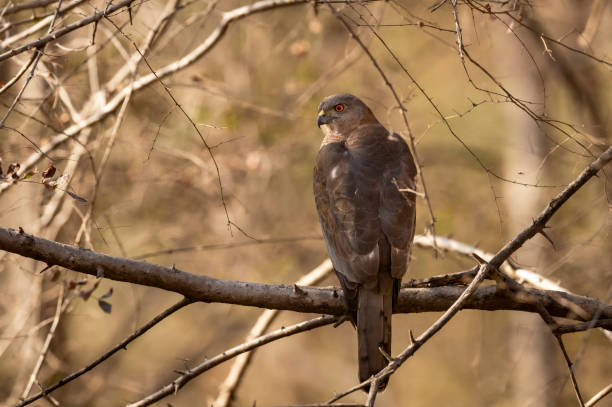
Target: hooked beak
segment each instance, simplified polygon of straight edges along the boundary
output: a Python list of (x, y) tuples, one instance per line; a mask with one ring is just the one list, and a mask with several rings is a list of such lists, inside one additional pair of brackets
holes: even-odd
[(330, 123), (333, 119), (333, 117), (330, 117), (325, 115), (323, 110), (322, 110), (318, 112), (317, 125), (320, 129), (321, 125), (324, 125)]

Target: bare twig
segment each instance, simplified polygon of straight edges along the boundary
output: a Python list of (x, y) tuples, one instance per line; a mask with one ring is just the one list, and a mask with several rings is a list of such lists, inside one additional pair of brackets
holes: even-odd
[(14, 76), (8, 81), (4, 84), (0, 90), (0, 95), (10, 88), (13, 84), (17, 82), (26, 71), (36, 59), (38, 55), (38, 52), (33, 52), (32, 54), (26, 63), (22, 65), (22, 66), (15, 76)]
[[(5, 49), (14, 43), (23, 39), (39, 31), (56, 19), (55, 15), (62, 15), (73, 9), (85, 1), (86, 0), (74, 0), (62, 8), (58, 7), (56, 9), (53, 13), (49, 14), (37, 23), (19, 32), (12, 36), (0, 41), (0, 49)], [(41, 43), (29, 48), (30, 49), (35, 47), (39, 48), (47, 43)], [(48, 36), (52, 31), (47, 31)]]
[(39, 39), (0, 54), (0, 62), (19, 54), (30, 50), (34, 48), (38, 48), (67, 34), (75, 30), (90, 24), (96, 22), (120, 9), (130, 5), (136, 0), (122, 0), (117, 3), (111, 5), (104, 10), (85, 18), (39, 38)]
[(64, 286), (60, 285), (60, 290), (57, 301), (56, 309), (51, 326), (48, 332), (37, 361), (22, 395), (22, 399), (28, 396), (36, 380), (49, 349), (52, 340), (59, 322), (62, 311), (62, 304), (64, 300)]
[[(331, 401), (337, 400), (372, 383), (375, 379), (383, 379), (391, 375), (429, 339), (443, 327), (461, 308), (475, 291), (478, 286), (488, 273), (495, 272), (501, 277), (505, 277), (498, 269), (506, 260), (528, 240), (534, 236), (545, 227), (548, 221), (565, 202), (606, 164), (612, 160), (612, 146), (588, 166), (571, 184), (555, 197), (551, 201), (531, 225), (517, 235), (501, 249), (497, 253), (489, 262), (481, 265), (474, 279), (461, 295), (444, 314), (397, 357), (392, 360), (387, 366), (372, 378), (334, 397)], [(544, 310), (550, 320), (550, 314), (539, 298), (534, 297), (535, 301), (531, 301), (541, 315)], [(570, 364), (568, 364), (578, 399), (583, 402)], [(557, 336), (565, 356), (569, 362), (559, 335)], [(529, 293), (532, 291), (523, 287), (522, 291)]]
[[(24, 92), (34, 75), (37, 66), (43, 54), (45, 44), (37, 45), (34, 59), (32, 63), (32, 67), (22, 86), (17, 95), (14, 99), (12, 104), (6, 112), (0, 121), (0, 128), (4, 127), (5, 124), (10, 114), (20, 100)], [(50, 19), (49, 27), (47, 33), (51, 33), (53, 30), (62, 4), (62, 0), (59, 0), (56, 10), (52, 17)]]
[[(221, 39), (229, 26), (233, 23), (251, 15), (283, 7), (305, 4), (310, 0), (261, 0), (255, 3), (233, 9), (223, 13), (221, 20), (217, 26), (202, 43), (182, 58), (151, 73), (139, 77), (116, 93), (105, 105), (96, 109), (81, 121), (65, 129), (63, 133), (51, 139), (48, 144), (41, 147), (39, 152), (33, 154), (21, 163), (21, 167), (18, 174), (21, 175), (32, 169), (45, 155), (54, 150), (83, 130), (101, 121), (118, 108), (128, 93), (138, 91), (167, 76), (177, 72), (189, 66), (207, 54)], [(98, 20), (121, 8), (131, 4), (134, 0), (124, 0), (109, 7), (106, 12), (97, 13), (93, 16), (81, 21), (81, 27)], [(15, 184), (9, 183), (1, 183), (0, 188), (1, 193)], [(53, 33), (59, 33), (70, 25)], [(44, 44), (53, 39), (48, 39)], [(4, 54), (0, 54), (0, 60)]]
[(607, 395), (611, 393), (612, 393), (612, 383), (611, 383), (604, 388), (595, 395), (587, 402), (585, 403), (585, 407), (591, 407), (598, 403), (600, 401)]
[(457, 42), (458, 52), (461, 59), (463, 59), (463, 47), (462, 34), (461, 27), (459, 23), (459, 18), (457, 10), (457, 0), (451, 0), (452, 7), (453, 11), (453, 15), (455, 23), (455, 29), (457, 38)]
[(583, 407), (585, 406), (573, 368), (573, 365), (566, 350), (561, 335), (554, 335), (558, 343), (563, 355), (566, 362), (571, 379), (573, 385), (574, 391), (578, 400), (580, 406)]
[(600, 319), (571, 325), (561, 325), (557, 327), (554, 331), (555, 334), (565, 334), (585, 331), (590, 329), (602, 327), (608, 330), (608, 331), (612, 331), (612, 319)]
[(132, 257), (138, 260), (158, 256), (185, 252), (214, 250), (227, 249), (254, 245), (269, 244), (283, 244), (311, 240), (322, 240), (322, 236), (298, 236), (296, 237), (272, 238), (262, 239), (258, 238), (239, 242), (230, 243), (203, 244), (194, 246), (169, 249), (146, 253), (135, 256)]
[(192, 302), (188, 299), (184, 298), (158, 315), (126, 338), (113, 348), (103, 354), (94, 361), (83, 368), (73, 373), (54, 384), (45, 388), (39, 393), (15, 405), (15, 407), (20, 407), (28, 405), (41, 398), (46, 396), (52, 392), (91, 370), (103, 362), (108, 359), (118, 351), (127, 349), (127, 345), (148, 331), (164, 319)]
[[(220, 386), (219, 393), (212, 405), (216, 407), (228, 407), (239, 384), (244, 375), (255, 350), (239, 355), (234, 362), (225, 380)], [(296, 282), (296, 286), (308, 286), (316, 284), (325, 278), (333, 269), (330, 259), (327, 259), (318, 266)], [(264, 333), (279, 314), (279, 310), (267, 310), (262, 313), (249, 333), (245, 340), (247, 342), (254, 339), (259, 336), (263, 335)]]
[(478, 271), (478, 267), (471, 268), (471, 270), (430, 277), (416, 280), (412, 279), (402, 284), (402, 288), (431, 287), (437, 287), (451, 285), (468, 285), (473, 279)]
[[(118, 135), (120, 127), (126, 114), (133, 92), (133, 79), (136, 75), (136, 70), (140, 62), (144, 59), (150, 48), (157, 33), (163, 30), (177, 10), (178, 0), (169, 1), (164, 11), (150, 30), (140, 50), (132, 40), (132, 43), (138, 51), (138, 57), (129, 61), (128, 67), (132, 74), (132, 80), (128, 86), (128, 92), (124, 99), (110, 134), (104, 153), (94, 174), (96, 181), (93, 193), (86, 214), (82, 220), (80, 228), (74, 241), (79, 243), (82, 232), (84, 233), (90, 219), (93, 215), (96, 203), (97, 196), (101, 183), (102, 176)], [(123, 34), (120, 27), (115, 25), (116, 29)]]
[(30, 9), (36, 8), (43, 7), (52, 3), (56, 2), (58, 0), (36, 0), (24, 3), (16, 4), (7, 7), (1, 12), (5, 16), (25, 10)]
[(276, 340), (299, 333), (335, 323), (337, 318), (333, 316), (323, 316), (314, 319), (286, 327), (280, 329), (246, 342), (233, 348), (229, 349), (218, 355), (181, 374), (178, 378), (162, 388), (146, 397), (134, 403), (128, 405), (128, 407), (140, 407), (147, 406), (167, 396), (177, 392), (177, 391), (195, 377), (225, 361), (233, 358), (240, 354), (251, 350)]

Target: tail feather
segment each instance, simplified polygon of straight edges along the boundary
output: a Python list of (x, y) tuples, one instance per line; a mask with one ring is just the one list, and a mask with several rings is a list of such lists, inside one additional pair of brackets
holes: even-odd
[[(383, 350), (387, 355), (391, 355), (391, 323), (393, 303), (393, 290), (394, 279), (389, 275), (379, 281), (379, 286), (370, 289), (362, 286), (359, 290), (358, 297), (357, 324), (359, 368), (359, 381), (364, 381), (376, 374), (388, 364), (388, 360), (379, 349)], [(387, 379), (379, 383), (379, 390), (385, 389), (387, 383)]]

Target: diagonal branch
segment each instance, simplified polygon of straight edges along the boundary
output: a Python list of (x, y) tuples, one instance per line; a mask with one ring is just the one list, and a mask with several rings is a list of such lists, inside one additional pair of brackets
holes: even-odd
[(180, 388), (199, 375), (225, 361), (235, 357), (240, 354), (251, 350), (281, 338), (289, 336), (320, 327), (331, 324), (337, 321), (337, 317), (331, 316), (323, 316), (311, 320), (302, 322), (288, 327), (284, 327), (270, 333), (253, 339), (242, 344), (227, 350), (216, 356), (203, 362), (197, 366), (183, 373), (176, 379), (162, 388), (146, 397), (134, 403), (128, 405), (128, 407), (142, 407), (147, 406), (167, 396), (177, 392)]
[[(235, 392), (239, 385), (249, 363), (255, 351), (250, 351), (239, 355), (234, 362), (225, 380), (220, 387), (219, 393), (213, 404), (216, 407), (225, 407), (229, 406)], [(308, 286), (316, 284), (322, 280), (332, 272), (333, 268), (330, 260), (328, 258), (318, 266), (297, 281), (295, 285), (302, 286)], [(260, 316), (246, 338), (246, 342), (252, 340), (259, 336), (263, 335), (271, 324), (279, 314), (279, 310), (266, 310)]]
[[(50, 140), (48, 144), (42, 146), (38, 152), (34, 153), (22, 163), (18, 175), (23, 175), (29, 171), (45, 156), (68, 140), (72, 139), (81, 131), (101, 121), (117, 109), (129, 93), (133, 92), (135, 94), (142, 89), (154, 83), (191, 65), (211, 51), (215, 45), (219, 42), (231, 24), (251, 15), (282, 7), (305, 4), (310, 0), (261, 0), (255, 3), (233, 9), (223, 13), (221, 20), (217, 26), (203, 42), (190, 52), (181, 58), (151, 73), (140, 76), (117, 92), (104, 106), (96, 108), (94, 112), (66, 129), (60, 134)], [(51, 36), (59, 35), (66, 29), (80, 23), (75, 29), (106, 17), (120, 8), (129, 6), (134, 0), (123, 0), (101, 12), (52, 33)], [(30, 44), (22, 52), (36, 46), (45, 44), (53, 39), (46, 36), (40, 39), (41, 43), (35, 42)], [(10, 183), (0, 183), (0, 193), (16, 184)], [(0, 61), (16, 54), (0, 54)]]
[(39, 393), (18, 403), (15, 407), (22, 407), (28, 405), (37, 400), (46, 396), (58, 388), (63, 386), (91, 370), (103, 362), (108, 359), (118, 351), (127, 349), (127, 345), (142, 335), (164, 319), (187, 305), (191, 304), (190, 300), (184, 298), (167, 309), (130, 335), (113, 348), (103, 354), (94, 361), (83, 368), (73, 373), (54, 384), (45, 388)]
[(75, 30), (90, 24), (96, 22), (122, 8), (130, 6), (135, 0), (123, 0), (108, 7), (104, 10), (87, 17), (53, 32), (43, 36), (36, 40), (19, 47), (7, 51), (0, 54), (0, 62), (8, 59), (14, 56), (32, 49), (44, 46), (48, 43), (57, 39)]
[[(380, 380), (391, 375), (426, 342), (432, 337), (462, 308), (468, 303), (471, 296), (475, 293), (478, 286), (489, 273), (495, 273), (515, 284), (517, 283), (503, 275), (498, 269), (506, 260), (528, 240), (544, 229), (548, 221), (566, 201), (605, 165), (612, 160), (612, 147), (610, 147), (588, 166), (579, 176), (554, 198), (534, 221), (532, 225), (526, 228), (497, 252), (495, 256), (487, 263), (482, 264), (473, 280), (452, 305), (422, 334), (397, 357), (392, 359), (386, 367), (374, 376), (354, 387), (334, 397), (331, 401), (335, 401), (368, 385), (375, 388), (368, 396), (368, 400), (374, 400), (377, 389), (376, 383)], [(523, 296), (525, 300), (532, 304), (540, 315), (544, 313), (550, 317), (552, 315), (537, 296), (531, 297), (532, 290), (525, 288), (520, 290), (527, 295)], [(567, 354), (564, 352), (578, 397), (582, 405), (582, 399), (578, 390)], [(496, 292), (505, 295), (505, 289), (495, 289)], [(563, 345), (558, 335), (557, 337), (563, 350)], [(512, 297), (518, 298), (518, 294)]]
[(600, 401), (607, 395), (611, 393), (612, 393), (612, 383), (611, 383), (604, 388), (595, 395), (587, 402), (585, 404), (586, 407), (591, 407), (598, 403)]

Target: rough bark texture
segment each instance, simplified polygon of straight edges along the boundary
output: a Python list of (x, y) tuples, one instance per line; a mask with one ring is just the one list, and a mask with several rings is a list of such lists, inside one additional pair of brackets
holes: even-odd
[[(139, 261), (111, 256), (47, 240), (13, 230), (0, 228), (0, 249), (35, 259), (47, 264), (56, 265), (84, 273), (105, 278), (153, 287), (175, 292), (196, 301), (229, 303), (264, 308), (289, 310), (301, 312), (341, 315), (346, 313), (341, 289), (326, 289), (285, 285), (264, 284), (223, 280)], [(587, 320), (601, 310), (600, 319), (612, 318), (612, 306), (591, 298), (560, 292), (532, 289), (526, 289), (532, 297), (520, 302), (497, 290), (495, 286), (486, 286), (478, 289), (465, 305), (464, 309), (497, 310), (538, 311), (532, 299), (537, 298), (551, 315), (578, 320)], [(442, 312), (449, 308), (466, 287), (409, 288), (401, 289), (395, 313)]]

